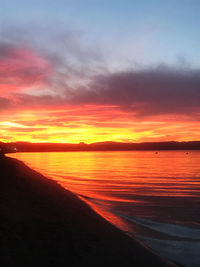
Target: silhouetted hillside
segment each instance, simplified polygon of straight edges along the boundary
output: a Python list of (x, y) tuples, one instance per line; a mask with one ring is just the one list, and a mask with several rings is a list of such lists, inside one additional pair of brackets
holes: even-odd
[(171, 141), (169, 142), (157, 142), (135, 143), (131, 143), (109, 142), (101, 142), (89, 144), (82, 143), (78, 144), (48, 143), (30, 143), (26, 142), (6, 143), (0, 143), (0, 149), (3, 153), (16, 152), (44, 152), (79, 151), (118, 151), (141, 150), (200, 150), (200, 141), (180, 142)]

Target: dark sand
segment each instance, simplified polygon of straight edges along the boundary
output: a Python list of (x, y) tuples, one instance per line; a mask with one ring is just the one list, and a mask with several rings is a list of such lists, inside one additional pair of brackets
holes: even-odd
[(0, 267), (26, 266), (45, 267), (53, 266), (57, 267), (64, 266), (124, 266), (176, 266), (170, 263), (156, 255), (136, 241), (134, 241), (94, 212), (91, 208), (72, 193), (63, 188), (55, 182), (46, 178), (38, 173), (32, 170), (20, 161), (1, 156), (0, 161)]

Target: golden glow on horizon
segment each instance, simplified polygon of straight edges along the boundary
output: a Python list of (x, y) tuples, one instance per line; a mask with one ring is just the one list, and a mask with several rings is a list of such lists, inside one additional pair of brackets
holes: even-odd
[(0, 140), (4, 142), (13, 142), (17, 141), (38, 142), (67, 143), (78, 143), (83, 142), (88, 143), (108, 141), (129, 142), (137, 142), (170, 141), (170, 140), (183, 141), (199, 140), (200, 137), (198, 129), (200, 129), (200, 123), (187, 121), (178, 121), (178, 119), (170, 120), (169, 116), (160, 118), (151, 118), (144, 120), (134, 120), (133, 116), (125, 112), (118, 110), (114, 107), (104, 106), (85, 106), (81, 107), (70, 107), (67, 109), (61, 108), (36, 110), (32, 109), (19, 111), (14, 114), (12, 112), (4, 113), (2, 117), (0, 117)]

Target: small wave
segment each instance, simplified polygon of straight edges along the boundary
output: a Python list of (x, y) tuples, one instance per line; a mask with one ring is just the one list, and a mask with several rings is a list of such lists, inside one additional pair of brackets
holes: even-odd
[(155, 251), (159, 252), (159, 254), (167, 258), (172, 261), (179, 263), (183, 266), (192, 267), (199, 267), (200, 257), (199, 250), (200, 252), (200, 242), (195, 240), (196, 241), (187, 241), (163, 240), (154, 238), (150, 238), (145, 236), (139, 235), (135, 236), (145, 244)]
[(196, 240), (200, 241), (200, 229), (191, 228), (191, 227), (174, 224), (164, 223), (151, 220), (144, 218), (137, 217), (125, 215), (125, 214), (118, 213), (117, 215), (127, 220), (140, 225), (142, 226), (161, 233), (178, 238), (185, 238), (189, 239)]

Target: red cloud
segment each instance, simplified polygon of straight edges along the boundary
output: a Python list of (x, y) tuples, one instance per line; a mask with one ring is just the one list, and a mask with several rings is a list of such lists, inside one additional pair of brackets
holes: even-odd
[(15, 46), (7, 45), (0, 45), (0, 86), (1, 96), (6, 95), (10, 92), (16, 91), (20, 91), (20, 90), (30, 86), (43, 84), (47, 80), (49, 76), (52, 71), (51, 65), (49, 61), (43, 57), (27, 48), (20, 48)]

